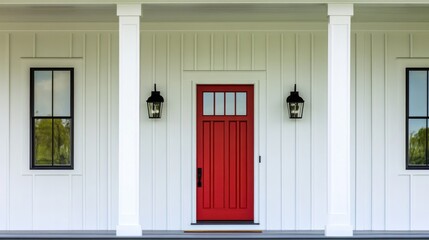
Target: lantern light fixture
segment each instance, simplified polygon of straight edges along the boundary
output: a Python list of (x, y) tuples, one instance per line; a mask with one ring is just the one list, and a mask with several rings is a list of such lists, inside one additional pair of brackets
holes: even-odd
[(156, 91), (156, 84), (154, 84), (154, 91), (151, 92), (151, 96), (147, 99), (148, 116), (152, 119), (161, 118), (163, 105), (164, 101), (164, 98), (161, 96), (159, 91)]
[(292, 119), (301, 119), (303, 115), (304, 104), (304, 100), (299, 96), (299, 92), (296, 91), (296, 83), (294, 86), (294, 91), (290, 93), (286, 100), (288, 108), (289, 114), (289, 118)]

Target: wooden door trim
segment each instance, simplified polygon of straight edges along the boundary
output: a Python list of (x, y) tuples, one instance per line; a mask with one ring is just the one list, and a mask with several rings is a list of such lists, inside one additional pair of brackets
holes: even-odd
[[(260, 194), (266, 191), (266, 167), (264, 162), (259, 163), (259, 156), (265, 156), (266, 150), (266, 140), (259, 138), (262, 133), (265, 137), (265, 131), (260, 127), (266, 125), (266, 118), (260, 118), (260, 116), (266, 116), (266, 98), (261, 98), (261, 92), (263, 97), (266, 95), (266, 71), (182, 71), (183, 84), (184, 104), (191, 104), (190, 114), (190, 118), (185, 116), (183, 119), (189, 119), (192, 131), (191, 134), (191, 142), (183, 147), (191, 149), (190, 154), (191, 160), (188, 165), (185, 161), (185, 172), (187, 172), (192, 176), (186, 175), (182, 175), (182, 180), (184, 184), (182, 188), (184, 192), (182, 196), (183, 219), (182, 226), (183, 229), (201, 229), (201, 225), (191, 225), (197, 223), (196, 218), (197, 201), (196, 192), (196, 167), (197, 163), (196, 155), (197, 147), (196, 142), (197, 138), (196, 133), (196, 86), (199, 84), (241, 84), (254, 86), (254, 222), (260, 225), (244, 225), (234, 229), (265, 229), (265, 211), (266, 213), (265, 198)], [(203, 229), (228, 229), (232, 227), (231, 225), (216, 225), (212, 227), (206, 225)], [(183, 111), (186, 115), (189, 111)]]

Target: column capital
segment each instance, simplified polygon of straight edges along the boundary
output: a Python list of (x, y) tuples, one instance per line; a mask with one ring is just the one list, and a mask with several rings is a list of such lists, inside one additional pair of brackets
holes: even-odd
[(117, 16), (140, 16), (142, 15), (141, 4), (117, 4)]
[(353, 4), (328, 4), (328, 16), (353, 16), (354, 12), (354, 9)]

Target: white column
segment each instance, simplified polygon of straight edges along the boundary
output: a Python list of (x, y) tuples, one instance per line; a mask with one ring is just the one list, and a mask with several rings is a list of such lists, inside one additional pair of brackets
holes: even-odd
[(350, 146), (351, 142), (350, 135), (350, 113), (351, 109), (350, 102), (350, 33), (351, 17), (353, 14), (353, 4), (328, 4), (329, 25), (328, 34), (328, 214), (327, 225), (325, 231), (326, 236), (353, 236), (353, 227), (351, 224), (351, 211), (350, 207), (351, 203), (350, 194), (351, 185), (350, 180)]
[(139, 94), (140, 70), (140, 28), (141, 4), (117, 4), (117, 14), (119, 17), (119, 217), (116, 232), (117, 236), (142, 236), (142, 229), (140, 224), (139, 209), (139, 123), (139, 105), (140, 101)]

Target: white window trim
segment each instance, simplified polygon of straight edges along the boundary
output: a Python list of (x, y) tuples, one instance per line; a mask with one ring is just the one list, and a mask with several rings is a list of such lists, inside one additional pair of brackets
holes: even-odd
[[(26, 123), (22, 128), (22, 137), (24, 145), (22, 149), (21, 166), (21, 172), (23, 176), (70, 176), (68, 175), (78, 176), (82, 176), (82, 168), (84, 156), (84, 129), (82, 128), (80, 123), (84, 122), (83, 103), (84, 86), (83, 81), (84, 77), (83, 72), (83, 58), (21, 58), (20, 61), (21, 85), (22, 87), (20, 91), (22, 102), (21, 100), (19, 108), (23, 109), (22, 118), (26, 120), (22, 122)], [(42, 68), (40, 67), (59, 68), (57, 67), (74, 68), (74, 123), (74, 169), (66, 170), (58, 170), (54, 169), (46, 170), (30, 170), (30, 116), (29, 110), (30, 98), (30, 68)]]

